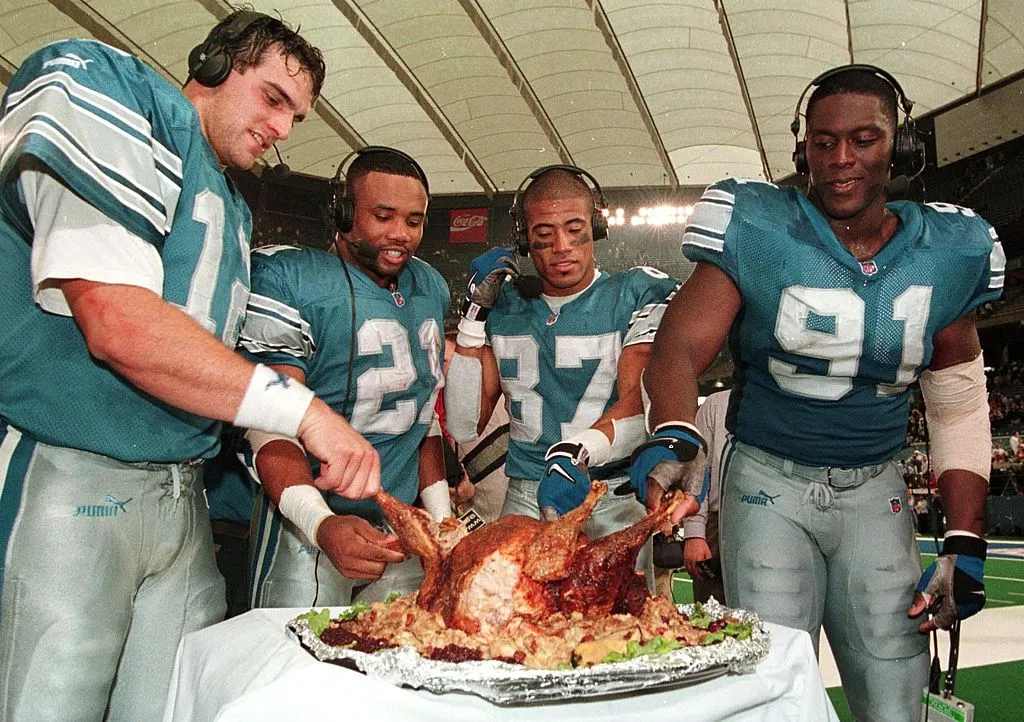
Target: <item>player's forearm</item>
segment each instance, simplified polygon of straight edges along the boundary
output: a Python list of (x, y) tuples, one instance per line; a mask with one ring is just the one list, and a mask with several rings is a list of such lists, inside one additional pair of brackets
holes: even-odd
[(959, 469), (949, 469), (942, 474), (938, 481), (947, 531), (962, 530), (980, 536), (984, 535), (985, 505), (988, 489), (988, 481), (974, 473)]
[(642, 379), (644, 391), (649, 401), (647, 412), (647, 430), (652, 431), (660, 424), (671, 421), (693, 422), (698, 406), (698, 390), (697, 375), (685, 348), (671, 349), (664, 345), (659, 349), (656, 344)]
[(460, 345), (456, 349), (450, 365), (444, 393), (447, 430), (457, 442), (464, 443), (471, 441), (482, 432), (491, 416), (501, 391), (496, 361), (487, 347), (464, 347)]
[(276, 505), (280, 505), (282, 492), (289, 486), (298, 485), (313, 485), (312, 473), (305, 453), (297, 444), (282, 440), (274, 440), (259, 448), (255, 458), (255, 465), (261, 483), (266, 493)]
[(422, 441), (419, 448), (419, 469), (418, 474), (420, 491), (440, 480), (446, 479), (446, 475), (442, 439), (440, 435), (434, 436), (428, 435)]
[(85, 338), (90, 354), (141, 390), (177, 408), (208, 418), (226, 421), (234, 420), (253, 373), (253, 366), (221, 343), (186, 314), (148, 290), (139, 287), (95, 283), (76, 279), (64, 282), (63, 288), (74, 316)]

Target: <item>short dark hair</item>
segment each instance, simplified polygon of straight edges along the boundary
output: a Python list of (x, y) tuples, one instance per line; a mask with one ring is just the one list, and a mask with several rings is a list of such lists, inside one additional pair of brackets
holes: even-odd
[(892, 84), (884, 78), (870, 71), (862, 69), (851, 69), (828, 77), (815, 88), (808, 100), (805, 115), (809, 126), (813, 110), (818, 101), (831, 96), (846, 93), (854, 93), (874, 96), (880, 99), (887, 119), (891, 122), (894, 133), (898, 123), (897, 94)]
[(544, 172), (531, 181), (523, 193), (522, 200), (522, 207), (525, 211), (526, 205), (536, 199), (587, 198), (593, 200), (594, 194), (590, 187), (580, 175), (561, 168), (554, 168)]
[(352, 190), (357, 181), (372, 172), (378, 172), (390, 175), (404, 176), (414, 178), (424, 186), (424, 190), (429, 191), (420, 170), (406, 157), (401, 154), (386, 150), (375, 150), (357, 155), (350, 165), (345, 174), (345, 196), (352, 198)]
[[(206, 44), (219, 44), (232, 59), (232, 67), (240, 71), (260, 63), (269, 50), (277, 46), (286, 57), (293, 57), (298, 61), (301, 71), (308, 74), (312, 82), (313, 98), (320, 96), (326, 73), (326, 68), (321, 51), (313, 46), (281, 19), (259, 13), (247, 6), (236, 6), (233, 12), (220, 21), (209, 33)], [(246, 26), (243, 32), (232, 38), (225, 30), (243, 13), (260, 15)]]

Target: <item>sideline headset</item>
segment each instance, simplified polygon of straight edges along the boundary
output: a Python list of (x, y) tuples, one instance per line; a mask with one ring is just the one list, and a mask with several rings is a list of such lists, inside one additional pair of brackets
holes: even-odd
[(188, 79), (194, 79), (203, 86), (214, 87), (223, 83), (230, 74), (233, 64), (232, 56), (225, 50), (225, 46), (238, 39), (254, 22), (270, 16), (254, 11), (243, 11), (221, 31), (218, 39), (214, 39), (212, 30), (204, 42), (191, 49), (188, 58)]
[(331, 193), (326, 211), (327, 219), (337, 232), (346, 233), (352, 231), (355, 215), (355, 208), (352, 199), (345, 196), (345, 186), (346, 170), (350, 165), (350, 161), (363, 156), (377, 153), (390, 154), (408, 162), (416, 174), (417, 179), (422, 183), (429, 199), (430, 194), (429, 185), (425, 173), (419, 164), (409, 155), (399, 150), (386, 146), (371, 145), (351, 152), (343, 158), (330, 182), (331, 188)]
[(524, 215), (520, 207), (521, 199), (528, 185), (546, 172), (554, 170), (563, 170), (585, 182), (589, 181), (593, 203), (591, 218), (593, 240), (600, 240), (606, 238), (608, 234), (607, 220), (602, 212), (608, 207), (599, 182), (589, 172), (576, 166), (564, 164), (554, 164), (541, 167), (530, 173), (520, 184), (515, 193), (509, 213), (512, 217), (514, 225), (512, 242), (520, 256), (528, 256), (529, 250), (528, 232)]
[(800, 127), (800, 113), (804, 98), (812, 88), (816, 88), (830, 78), (852, 71), (861, 71), (873, 74), (887, 82), (895, 92), (904, 115), (903, 121), (898, 123), (895, 131), (891, 164), (894, 176), (904, 175), (913, 178), (920, 174), (925, 165), (925, 148), (917, 133), (915, 121), (911, 115), (914, 102), (907, 97), (901, 86), (894, 76), (879, 67), (867, 64), (849, 64), (825, 71), (816, 77), (805, 87), (798, 100), (790, 129), (796, 141), (792, 157), (797, 173), (804, 174), (809, 172), (806, 154), (806, 142), (799, 139)]

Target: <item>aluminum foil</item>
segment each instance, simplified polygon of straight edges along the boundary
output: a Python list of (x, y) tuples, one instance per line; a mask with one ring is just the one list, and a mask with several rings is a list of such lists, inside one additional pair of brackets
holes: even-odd
[[(390, 648), (369, 654), (324, 644), (310, 629), (306, 621), (297, 619), (287, 622), (286, 630), (320, 661), (335, 663), (396, 685), (428, 690), (434, 693), (464, 692), (474, 694), (501, 706), (596, 697), (694, 684), (729, 673), (748, 673), (768, 655), (771, 637), (754, 612), (726, 608), (713, 599), (703, 606), (714, 619), (728, 614), (752, 625), (752, 637), (741, 642), (729, 637), (717, 644), (682, 648), (661, 656), (646, 656), (627, 661), (570, 670), (539, 670), (492, 660), (455, 663), (425, 659), (412, 647)], [(694, 605), (678, 605), (681, 611), (691, 614)]]

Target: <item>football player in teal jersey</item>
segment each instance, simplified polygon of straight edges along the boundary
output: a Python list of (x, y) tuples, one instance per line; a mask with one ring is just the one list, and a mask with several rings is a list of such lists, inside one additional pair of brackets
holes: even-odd
[[(725, 180), (706, 190), (684, 231), (683, 252), (697, 267), (665, 314), (643, 382), (650, 399), (651, 440), (645, 443), (634, 466), (634, 483), (661, 458), (678, 482), (686, 483), (693, 471), (675, 457), (692, 441), (698, 377), (728, 338), (735, 369), (727, 426), (733, 437), (720, 497), (722, 558), (728, 602), (757, 612), (767, 620), (807, 630), (816, 644), (824, 625), (853, 714), (860, 720), (918, 720), (928, 669), (927, 632), (978, 612), (984, 602), (982, 526), (991, 450), (987, 397), (974, 309), (1001, 293), (1005, 260), (993, 229), (971, 210), (942, 203), (886, 202), (891, 168), (918, 173), (924, 160), (913, 132), (909, 101), (893, 77), (873, 66), (845, 66), (815, 78), (806, 113), (806, 132), (794, 155), (809, 171), (809, 192), (753, 181)], [(905, 485), (893, 460), (905, 442), (909, 386), (918, 379), (926, 402), (932, 457), (947, 514), (947, 533), (939, 559), (922, 574)], [(898, 125), (897, 95), (906, 117)]]
[[(447, 385), (445, 403), (449, 430), (458, 442), (474, 439), (489, 419), (498, 397), (504, 393), (511, 426), (505, 470), (510, 482), (502, 514), (523, 514), (538, 518), (564, 514), (580, 504), (590, 487), (589, 477), (606, 480), (610, 488), (583, 530), (592, 538), (603, 536), (641, 519), (646, 511), (631, 494), (614, 493), (627, 483), (628, 456), (644, 437), (639, 379), (667, 299), (678, 284), (657, 269), (637, 267), (612, 276), (597, 269), (594, 257), (594, 240), (605, 235), (600, 188), (589, 174), (570, 166), (552, 166), (532, 172), (513, 203), (520, 254), (528, 252), (540, 276), (540, 293), (530, 293), (523, 283), (503, 282), (519, 272), (511, 250), (499, 247), (475, 260), (450, 373), (460, 383)], [(653, 585), (649, 543), (639, 563)]]
[(0, 113), (0, 374), (0, 646), (0, 719), (160, 719), (180, 637), (223, 617), (225, 592), (214, 559), (201, 476), (202, 460), (217, 455), (222, 420), (300, 435), (324, 462), (322, 484), (359, 497), (379, 486), (379, 464), (374, 450), (303, 386), (233, 353), (248, 295), (251, 213), (224, 168), (246, 169), (308, 113), (324, 79), (321, 54), (279, 20), (251, 12), (227, 16), (192, 55), (183, 91), (137, 59), (96, 41), (58, 41), (29, 55), (9, 82)]
[[(420, 497), (434, 517), (451, 516), (435, 402), (442, 383), (442, 321), (451, 301), (447, 285), (438, 272), (414, 255), (422, 239), (428, 202), (427, 178), (413, 159), (394, 149), (372, 146), (357, 152), (345, 176), (344, 197), (334, 197), (330, 214), (336, 230), (334, 246), (327, 250), (278, 246), (253, 251), (252, 290), (240, 346), (249, 357), (308, 385), (363, 436), (380, 455), (382, 487), (409, 505)], [(354, 501), (322, 492), (313, 485), (315, 470), (297, 440), (250, 430), (247, 465), (262, 486), (255, 504), (250, 536), (250, 594), (253, 607), (303, 606), (385, 600), (392, 593), (410, 593), (418, 588), (423, 572), (418, 557), (406, 557), (376, 504), (370, 500)]]

